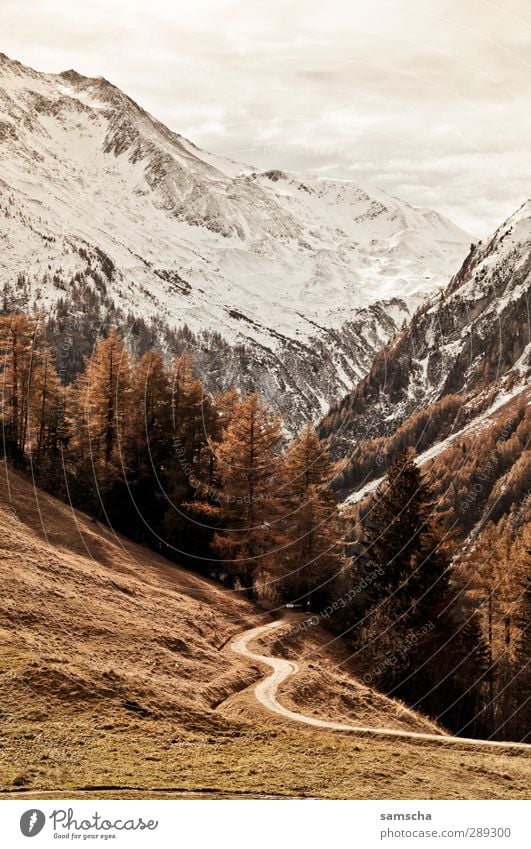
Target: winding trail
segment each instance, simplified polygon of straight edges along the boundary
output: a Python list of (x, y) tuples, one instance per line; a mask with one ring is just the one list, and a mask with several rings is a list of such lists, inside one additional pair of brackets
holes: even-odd
[(269, 632), (288, 624), (286, 621), (275, 621), (264, 625), (248, 630), (235, 639), (231, 646), (235, 653), (258, 662), (271, 668), (273, 672), (256, 685), (254, 691), (257, 700), (268, 710), (290, 720), (318, 727), (341, 731), (357, 732), (370, 736), (399, 737), (404, 739), (432, 741), (444, 744), (471, 745), (475, 747), (508, 748), (515, 748), (526, 751), (531, 751), (531, 745), (520, 743), (493, 741), (451, 736), (440, 733), (415, 732), (388, 728), (377, 728), (358, 726), (315, 718), (286, 708), (277, 700), (278, 687), (297, 672), (300, 668), (296, 662), (276, 657), (262, 655), (250, 650), (248, 644)]

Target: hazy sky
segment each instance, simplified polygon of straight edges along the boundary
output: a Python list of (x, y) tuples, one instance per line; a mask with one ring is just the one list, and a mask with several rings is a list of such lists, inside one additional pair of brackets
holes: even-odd
[(486, 234), (531, 195), (531, 0), (381, 0), (172, 0), (84, 0), (0, 0), (0, 50), (40, 70), (58, 71), (73, 67), (84, 74), (107, 77), (176, 131), (208, 150), (221, 152), (259, 167), (280, 167), (373, 183), (409, 201), (437, 208), (476, 235)]

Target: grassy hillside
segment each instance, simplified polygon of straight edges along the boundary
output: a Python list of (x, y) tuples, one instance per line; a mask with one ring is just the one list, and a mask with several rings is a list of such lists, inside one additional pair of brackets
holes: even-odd
[[(86, 796), (309, 796), (351, 798), (512, 798), (525, 796), (530, 758), (512, 750), (479, 751), (469, 746), (448, 747), (438, 743), (408, 742), (298, 727), (258, 706), (251, 685), (262, 677), (263, 670), (230, 651), (230, 637), (267, 620), (268, 615), (240, 597), (172, 565), (156, 555), (117, 536), (93, 520), (36, 489), (23, 476), (3, 466), (0, 481), (0, 791), (5, 799), (23, 794), (51, 798)], [(302, 674), (279, 695), (305, 713), (389, 727), (429, 730), (430, 722), (357, 682), (343, 664), (342, 646), (316, 627), (310, 632), (277, 639), (268, 650), (299, 658)]]

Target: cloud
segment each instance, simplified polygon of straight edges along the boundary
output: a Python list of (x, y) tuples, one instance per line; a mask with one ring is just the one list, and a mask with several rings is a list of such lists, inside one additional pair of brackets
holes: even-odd
[(175, 130), (206, 149), (238, 157), (259, 167), (301, 170), (376, 183), (414, 203), (430, 205), (482, 236), (531, 194), (531, 161), (527, 144), (531, 135), (529, 46), (531, 41), (531, 10), (526, 0), (504, 0), (503, 7), (487, 0), (373, 0), (369, 3), (330, 0), (325, 4), (316, 0), (247, 0), (197, 0), (192, 4), (171, 4), (162, 0), (124, 0), (83, 2), (59, 0), (2, 0), (0, 15), (3, 51), (41, 70), (59, 71), (72, 66), (85, 74), (106, 76)]

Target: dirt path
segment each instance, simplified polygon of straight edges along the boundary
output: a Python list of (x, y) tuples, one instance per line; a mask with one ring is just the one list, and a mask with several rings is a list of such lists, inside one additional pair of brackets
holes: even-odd
[(269, 632), (288, 624), (284, 621), (276, 621), (246, 631), (231, 644), (232, 650), (238, 654), (263, 664), (271, 668), (273, 672), (256, 685), (254, 690), (256, 698), (265, 708), (290, 720), (309, 725), (336, 730), (359, 732), (364, 734), (397, 737), (414, 740), (423, 740), (439, 742), (445, 744), (465, 744), (480, 747), (516, 748), (529, 751), (531, 747), (525, 744), (484, 740), (421, 732), (406, 731), (397, 729), (364, 727), (320, 719), (290, 710), (282, 705), (277, 698), (278, 689), (280, 685), (297, 672), (299, 668), (296, 662), (280, 658), (262, 655), (250, 650), (248, 644)]

